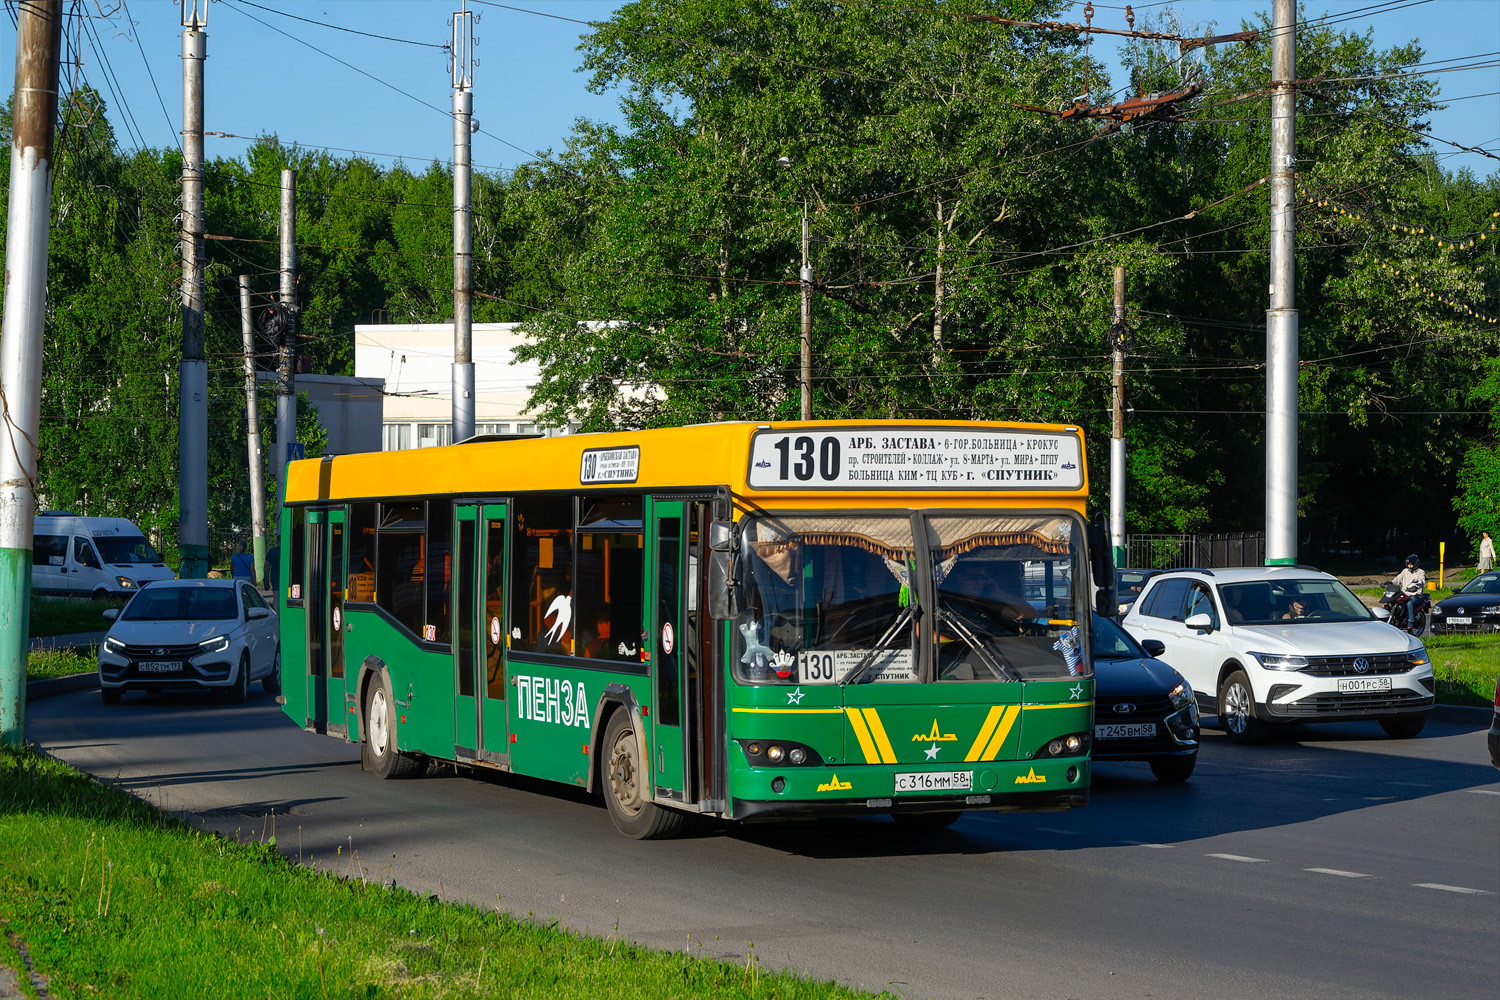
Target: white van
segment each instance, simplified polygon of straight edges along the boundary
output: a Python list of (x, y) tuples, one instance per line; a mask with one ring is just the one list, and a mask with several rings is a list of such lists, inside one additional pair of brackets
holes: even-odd
[(35, 517), (33, 550), (32, 583), (33, 593), (92, 596), (97, 598), (130, 595), (149, 582), (174, 578), (175, 574), (163, 561), (138, 527), (125, 518), (78, 516), (66, 511), (41, 511)]

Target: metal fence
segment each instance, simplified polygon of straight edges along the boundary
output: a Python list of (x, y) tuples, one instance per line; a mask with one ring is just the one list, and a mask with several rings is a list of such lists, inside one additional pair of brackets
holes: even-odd
[(1233, 533), (1208, 533), (1173, 535), (1127, 535), (1127, 566), (1135, 568), (1168, 569), (1195, 567), (1207, 568), (1237, 566), (1261, 566), (1265, 561), (1265, 532), (1237, 532)]

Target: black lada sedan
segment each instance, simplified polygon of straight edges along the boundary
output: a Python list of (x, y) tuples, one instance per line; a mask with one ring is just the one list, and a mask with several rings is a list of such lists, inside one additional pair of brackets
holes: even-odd
[(1161, 642), (1149, 639), (1143, 648), (1115, 620), (1093, 616), (1093, 648), (1096, 688), (1096, 705), (1092, 758), (1104, 761), (1147, 761), (1154, 775), (1163, 782), (1185, 782), (1194, 772), (1198, 750), (1198, 716), (1192, 689), (1175, 669), (1153, 656), (1163, 651)]

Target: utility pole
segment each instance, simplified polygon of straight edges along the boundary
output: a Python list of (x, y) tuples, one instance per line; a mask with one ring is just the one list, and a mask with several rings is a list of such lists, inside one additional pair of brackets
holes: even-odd
[(801, 293), (800, 389), (800, 411), (802, 420), (812, 420), (811, 394), (812, 364), (811, 348), (813, 271), (809, 259), (810, 232), (807, 200), (804, 195), (801, 225), (801, 239), (802, 261), (800, 273)]
[(295, 441), (297, 413), (294, 377), (294, 369), (298, 311), (296, 299), (296, 261), (295, 224), (296, 170), (282, 169), (281, 175), (279, 234), (280, 250), (279, 304), (281, 315), (277, 373), (278, 379), (276, 422), (277, 434), (276, 455), (272, 466), (278, 478), (278, 504), (285, 496), (286, 465), (291, 459)]
[(1297, 562), (1298, 400), (1298, 315), (1295, 306), (1295, 38), (1296, 0), (1274, 0), (1272, 14), (1272, 81), (1270, 171), (1270, 306), (1266, 315), (1267, 338), (1265, 559), (1266, 565), (1289, 565)]
[(474, 126), (472, 118), (473, 45), (473, 13), (468, 11), (465, 0), (464, 9), (454, 13), (452, 23), (452, 78), (454, 91), (452, 101), (454, 148), (453, 188), (454, 198), (453, 234), (454, 240), (454, 356), (452, 374), (452, 443), (473, 437), (475, 420), (475, 374), (472, 356), (472, 181), (470, 137)]
[(246, 386), (247, 442), (253, 553), (256, 583), (261, 586), (265, 580), (265, 509), (262, 470), (262, 453), (259, 425), (258, 390), (254, 362), (254, 348), (249, 279), (247, 275), (239, 275), (238, 279), (241, 315), (241, 324)]
[(206, 577), (210, 568), (207, 514), (207, 371), (204, 330), (204, 241), (203, 184), (204, 177), (203, 80), (206, 40), (207, 0), (182, 0), (182, 57), (183, 147), (181, 235), (182, 272), (181, 285), (181, 359), (179, 363), (179, 523), (180, 577), (190, 579)]
[(1126, 566), (1125, 508), (1126, 488), (1126, 453), (1124, 437), (1124, 361), (1127, 329), (1125, 321), (1125, 268), (1117, 265), (1114, 269), (1114, 316), (1110, 334), (1113, 368), (1113, 394), (1110, 477), (1110, 541), (1114, 566), (1120, 567)]
[(36, 493), (41, 377), (53, 160), (53, 124), (57, 116), (62, 0), (28, 0), (16, 6), (17, 33), (4, 283), (3, 325), (0, 329), (0, 476), (0, 744), (15, 748), (24, 744), (28, 634)]

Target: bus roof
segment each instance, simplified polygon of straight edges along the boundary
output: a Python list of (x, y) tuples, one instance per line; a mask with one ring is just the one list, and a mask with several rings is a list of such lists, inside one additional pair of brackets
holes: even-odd
[(439, 495), (483, 496), (557, 490), (728, 488), (734, 495), (762, 497), (820, 495), (947, 496), (953, 498), (1044, 496), (1059, 499), (1085, 497), (1088, 487), (1081, 430), (1071, 425), (1002, 422), (870, 420), (866, 421), (732, 422), (657, 429), (503, 441), (479, 440), (441, 447), (355, 454), (293, 462), (287, 468), (286, 503), (297, 504), (352, 498), (391, 498)]

